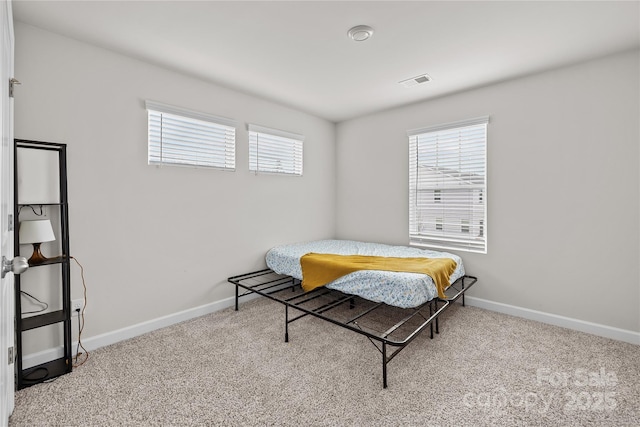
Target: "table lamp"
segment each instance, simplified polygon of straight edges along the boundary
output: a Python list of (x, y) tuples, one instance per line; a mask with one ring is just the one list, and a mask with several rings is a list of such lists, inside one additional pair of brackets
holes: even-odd
[(25, 220), (20, 223), (19, 236), (21, 244), (25, 244), (32, 243), (34, 250), (32, 255), (28, 262), (31, 265), (41, 264), (47, 260), (47, 258), (43, 256), (40, 250), (41, 243), (45, 242), (54, 241), (55, 239), (50, 220), (46, 219), (44, 220)]

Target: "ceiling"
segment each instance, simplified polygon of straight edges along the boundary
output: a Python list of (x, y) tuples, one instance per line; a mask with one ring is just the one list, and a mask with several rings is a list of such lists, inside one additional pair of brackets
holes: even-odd
[[(369, 1), (70, 1), (13, 0), (13, 19), (212, 82), (287, 105), (336, 122), (405, 104), (441, 96), (640, 46), (640, 1), (501, 2)], [(362, 24), (372, 26), (375, 32), (369, 41), (355, 42), (347, 37), (350, 27)], [(408, 88), (401, 86), (399, 81), (427, 73), (433, 81)]]

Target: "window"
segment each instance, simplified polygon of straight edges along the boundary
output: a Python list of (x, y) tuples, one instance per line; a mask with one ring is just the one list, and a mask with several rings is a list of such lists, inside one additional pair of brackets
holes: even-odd
[(409, 131), (409, 181), (410, 241), (412, 245), (486, 253), (486, 200), (487, 196), (486, 179), (486, 149), (488, 116), (460, 122)]
[(188, 165), (192, 166), (218, 168), (228, 170), (235, 170), (235, 122), (232, 120), (147, 101), (146, 106), (148, 113), (148, 164)]
[(303, 171), (303, 146), (304, 136), (250, 124), (248, 125), (249, 135), (249, 171), (288, 174), (301, 176)]

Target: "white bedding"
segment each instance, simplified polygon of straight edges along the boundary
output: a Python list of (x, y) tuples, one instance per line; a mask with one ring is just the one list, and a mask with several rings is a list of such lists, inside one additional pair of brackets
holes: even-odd
[[(279, 246), (270, 249), (266, 255), (266, 265), (276, 273), (283, 274), (302, 280), (302, 273), (300, 265), (300, 258), (307, 253), (328, 253), (342, 255), (361, 255), (399, 257), (452, 258), (458, 265), (450, 278), (450, 285), (465, 274), (464, 268), (461, 258), (454, 254), (404, 246), (398, 246), (342, 240), (323, 240)], [(327, 288), (338, 290), (348, 294), (356, 295), (369, 300), (403, 308), (417, 307), (437, 296), (437, 290), (430, 276), (424, 274), (367, 270), (363, 270), (346, 275), (326, 285)]]

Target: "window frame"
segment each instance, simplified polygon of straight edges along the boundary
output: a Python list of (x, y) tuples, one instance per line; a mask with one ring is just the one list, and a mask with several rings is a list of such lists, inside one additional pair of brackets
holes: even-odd
[[(212, 169), (228, 171), (235, 171), (236, 153), (236, 136), (237, 124), (235, 120), (148, 100), (144, 102), (148, 118), (148, 132), (147, 137), (149, 165), (191, 167)], [(172, 141), (163, 137), (163, 129), (172, 125), (177, 137)], [(175, 150), (172, 156), (162, 154), (168, 145)], [(188, 136), (197, 132), (203, 133), (202, 137)], [(191, 139), (191, 142), (178, 141), (179, 138)]]
[[(487, 253), (487, 155), (489, 115), (471, 119), (406, 131), (409, 141), (409, 245), (456, 251)], [(426, 192), (431, 192), (431, 197), (425, 197)], [(456, 164), (457, 169), (451, 165)]]
[[(292, 176), (303, 176), (304, 156), (304, 144), (305, 136), (303, 135), (253, 124), (247, 124), (249, 143), (249, 171), (258, 174), (272, 174)], [(280, 169), (274, 167), (267, 162), (263, 163), (260, 162), (260, 152), (261, 136), (263, 136), (262, 144), (266, 144), (266, 150), (273, 156), (288, 153), (287, 150), (282, 150), (282, 145), (292, 144), (290, 157), (284, 157), (275, 159), (281, 162), (291, 163), (291, 167)], [(272, 156), (271, 161), (275, 160)]]

